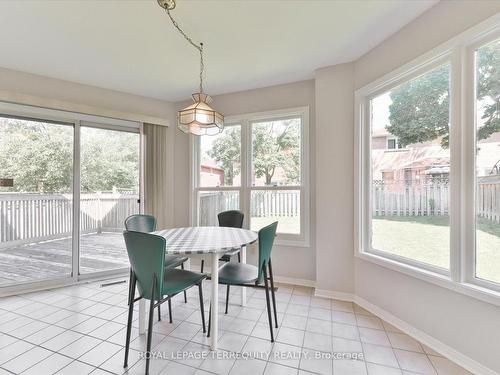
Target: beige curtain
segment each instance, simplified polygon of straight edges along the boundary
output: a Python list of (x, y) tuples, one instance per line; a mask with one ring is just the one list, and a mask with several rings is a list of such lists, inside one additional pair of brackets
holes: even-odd
[(173, 155), (171, 146), (169, 140), (169, 128), (165, 126), (144, 123), (144, 200), (144, 209), (146, 214), (154, 215), (157, 219), (157, 225), (158, 229), (164, 229), (172, 226), (172, 208), (171, 194), (173, 185), (171, 179), (173, 165), (172, 160)]

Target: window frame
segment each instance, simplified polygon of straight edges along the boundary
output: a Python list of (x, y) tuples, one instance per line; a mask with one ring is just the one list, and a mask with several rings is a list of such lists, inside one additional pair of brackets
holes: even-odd
[[(252, 191), (265, 190), (300, 190), (300, 225), (301, 231), (299, 235), (283, 233), (277, 233), (275, 244), (285, 246), (310, 247), (310, 200), (309, 167), (310, 162), (309, 153), (309, 106), (300, 107), (230, 116), (225, 117), (225, 127), (241, 125), (241, 186), (204, 187), (199, 185), (200, 161), (200, 138), (190, 135), (190, 177), (191, 183), (190, 210), (190, 224), (194, 226), (198, 225), (199, 219), (199, 212), (198, 195), (200, 191), (239, 191), (240, 210), (245, 214), (244, 227), (250, 229), (250, 201)], [(301, 117), (301, 185), (269, 186), (252, 186), (252, 123), (271, 121)]]
[[(477, 278), (475, 272), (476, 179), (475, 168), (476, 117), (475, 50), (481, 46), (500, 38), (500, 14), (497, 14), (378, 79), (355, 91), (355, 210), (354, 214), (355, 238), (355, 257), (476, 298), (500, 306), (500, 284)], [(450, 264), (449, 273), (427, 264), (414, 261), (370, 248), (371, 214), (371, 170), (370, 166), (371, 150), (369, 101), (374, 97), (379, 95), (446, 62), (450, 63), (450, 233)]]

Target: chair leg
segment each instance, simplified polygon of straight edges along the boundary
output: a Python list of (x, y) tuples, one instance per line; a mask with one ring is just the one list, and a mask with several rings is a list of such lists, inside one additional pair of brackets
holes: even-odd
[(161, 305), (158, 305), (158, 321), (161, 321)]
[(274, 312), (275, 323), (275, 327), (278, 328), (277, 314), (276, 303), (275, 295), (274, 282), (273, 273), (272, 268), (271, 259), (269, 259), (269, 264), (268, 262), (270, 280), (271, 290), (272, 301)]
[(198, 286), (199, 290), (200, 308), (202, 321), (203, 333), (206, 333), (205, 317), (204, 306), (203, 295), (202, 288), (202, 284), (201, 282)]
[(208, 339), (210, 337), (211, 325), (211, 302), (209, 305), (209, 312), (208, 329), (207, 335)]
[[(185, 290), (183, 292), (184, 296), (184, 300), (186, 304), (187, 302), (187, 295)], [(181, 263), (181, 269), (184, 270), (184, 263)]]
[(130, 268), (129, 278), (129, 282), (128, 299), (128, 305), (130, 302), (130, 298), (132, 291), (132, 268)]
[(230, 293), (230, 286), (231, 285), (227, 284), (226, 295), (226, 299), (225, 314), (229, 313), (228, 312), (229, 295)]
[(152, 333), (153, 322), (154, 310), (154, 303), (155, 299), (154, 297), (156, 292), (155, 288), (156, 284), (156, 275), (154, 275), (153, 278), (152, 290), (150, 304), (149, 315), (148, 330), (147, 337), (146, 360), (146, 364), (145, 375), (149, 375), (149, 369), (151, 353)]
[(128, 359), (130, 343), (131, 330), (133, 317), (133, 313), (135, 294), (136, 280), (134, 275), (131, 270), (130, 277), (130, 282), (131, 280), (130, 286), (128, 303), (129, 307), (127, 324), (126, 341), (125, 349), (124, 368), (128, 366)]
[(271, 342), (274, 342), (274, 337), (272, 320), (271, 313), (270, 299), (269, 292), (269, 286), (267, 274), (266, 265), (263, 265), (264, 278), (267, 308), (268, 317), (270, 332), (271, 338)]
[(203, 273), (204, 269), (204, 261), (202, 258), (201, 263), (200, 273)]
[(169, 322), (172, 323), (173, 321), (172, 314), (171, 299), (168, 299), (169, 316)]
[(237, 255), (238, 257), (238, 262), (241, 263), (241, 255), (239, 251)]

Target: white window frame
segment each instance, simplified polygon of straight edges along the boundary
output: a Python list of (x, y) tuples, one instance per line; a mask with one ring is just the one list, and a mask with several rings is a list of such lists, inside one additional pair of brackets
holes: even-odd
[[(310, 223), (309, 166), (310, 162), (309, 153), (309, 107), (299, 107), (286, 109), (230, 116), (225, 117), (226, 127), (241, 125), (241, 186), (203, 187), (199, 185), (200, 161), (199, 155), (200, 149), (199, 137), (190, 135), (190, 162), (191, 166), (190, 175), (191, 184), (190, 215), (190, 223), (194, 226), (198, 225), (198, 192), (203, 191), (239, 191), (240, 209), (245, 215), (244, 228), (250, 228), (250, 202), (251, 192), (257, 190), (300, 190), (300, 207), (301, 211), (300, 220), (301, 233), (298, 235), (294, 234), (278, 233), (275, 243), (282, 246), (289, 246), (308, 247), (310, 243)], [(286, 119), (293, 117), (301, 117), (301, 185), (275, 186), (252, 186), (252, 162), (251, 158), (252, 148), (252, 124), (258, 122)]]
[[(478, 47), (500, 38), (500, 14), (497, 14), (390, 73), (355, 91), (355, 216), (355, 256), (362, 259), (482, 300), (500, 306), (500, 284), (480, 279), (475, 276), (475, 191), (476, 187), (475, 164), (475, 104), (476, 106), (474, 52)], [(371, 145), (369, 100), (444, 63), (450, 63), (450, 161), (450, 268), (446, 270), (371, 248), (370, 243), (371, 207), (370, 184), (371, 180), (370, 155)]]

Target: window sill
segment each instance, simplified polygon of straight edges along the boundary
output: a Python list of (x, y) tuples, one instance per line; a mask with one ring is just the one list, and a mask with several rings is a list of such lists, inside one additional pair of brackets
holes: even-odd
[(467, 282), (454, 282), (449, 276), (416, 267), (397, 261), (364, 251), (360, 252), (356, 251), (355, 256), (358, 258), (375, 264), (404, 274), (439, 286), (468, 296), (493, 305), (500, 307), (500, 292), (479, 286), (475, 284)]

